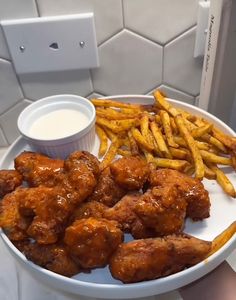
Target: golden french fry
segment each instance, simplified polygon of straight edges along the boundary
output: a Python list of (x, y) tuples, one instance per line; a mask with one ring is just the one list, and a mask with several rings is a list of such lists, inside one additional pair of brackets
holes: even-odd
[(224, 153), (227, 153), (227, 150), (223, 143), (219, 141), (219, 140), (212, 136), (208, 134), (204, 134), (201, 138), (203, 140), (209, 143), (210, 143)]
[(221, 233), (217, 236), (216, 236), (212, 242), (212, 245), (210, 253), (209, 252), (208, 257), (213, 254), (225, 245), (231, 238), (236, 232), (236, 222), (233, 222), (232, 224)]
[[(197, 144), (198, 149), (204, 150), (208, 150), (206, 151), (210, 150), (210, 145), (208, 143), (199, 141), (197, 140), (195, 140), (196, 146)], [(181, 146), (186, 148), (187, 146), (187, 144), (183, 138), (179, 136), (174, 136), (174, 138), (175, 142)]]
[(125, 157), (132, 156), (132, 155), (131, 151), (127, 150), (125, 150), (120, 148), (117, 150), (117, 154), (118, 154)]
[(205, 173), (205, 177), (210, 180), (215, 180), (216, 178), (216, 173), (212, 170), (205, 164), (204, 163)]
[(100, 169), (103, 170), (111, 163), (117, 154), (117, 151), (120, 145), (118, 138), (117, 138), (110, 144), (109, 148), (103, 158), (103, 159), (100, 164)]
[(128, 131), (128, 137), (130, 145), (130, 150), (132, 154), (132, 155), (137, 156), (135, 155), (139, 155), (139, 148), (137, 143), (133, 136), (133, 135), (131, 131), (132, 130)]
[(178, 135), (179, 131), (178, 133), (178, 129), (176, 125), (173, 117), (170, 117), (170, 120), (172, 131), (174, 135)]
[(213, 134), (215, 138), (216, 138), (220, 141), (226, 146), (231, 149), (231, 150), (236, 151), (236, 143), (235, 139), (230, 136), (225, 134), (217, 128), (215, 127), (213, 127)]
[(120, 120), (129, 119), (133, 119), (137, 118), (137, 113), (130, 113), (129, 115), (122, 113), (119, 111), (115, 109), (109, 108), (97, 108), (96, 111), (96, 115), (100, 117), (112, 120)]
[(166, 144), (162, 134), (158, 126), (155, 122), (151, 122), (150, 125), (151, 130), (157, 144), (160, 151), (164, 156), (164, 157), (168, 158), (172, 158), (172, 156)]
[(142, 152), (143, 152), (147, 162), (149, 163), (153, 163), (152, 162), (154, 158), (152, 154), (144, 148), (141, 146)]
[(182, 160), (171, 159), (163, 158), (153, 158), (151, 162), (157, 167), (162, 168), (167, 168), (174, 169), (180, 171), (184, 171), (185, 168), (190, 165), (188, 161)]
[(148, 143), (137, 128), (131, 128), (131, 130), (133, 137), (136, 141), (139, 144), (148, 151), (153, 151), (154, 149), (154, 147)]
[(109, 120), (105, 118), (100, 118), (102, 117), (97, 116), (96, 121), (98, 125), (104, 126), (108, 128), (114, 132), (115, 133), (119, 133), (126, 130), (130, 129), (132, 127), (137, 125), (139, 121), (137, 120), (139, 119), (135, 119), (117, 120)]
[(140, 120), (140, 129), (141, 133), (148, 143), (148, 137), (149, 123), (149, 119), (148, 114), (143, 114)]
[(100, 142), (98, 154), (99, 157), (101, 157), (106, 153), (108, 146), (108, 138), (105, 132), (101, 127), (96, 124), (96, 127), (95, 125), (96, 132), (99, 138)]
[(179, 114), (178, 110), (171, 105), (165, 98), (162, 93), (158, 90), (157, 90), (152, 94), (154, 95), (154, 99), (155, 99), (158, 106), (167, 111), (173, 116), (175, 117), (175, 116)]
[(91, 103), (92, 102), (94, 106), (99, 107), (97, 106), (108, 107), (125, 108), (129, 108), (140, 109), (141, 107), (141, 105), (137, 104), (126, 103), (114, 100), (108, 99), (91, 99)]
[(192, 129), (191, 131), (191, 135), (195, 138), (203, 137), (201, 136), (203, 135), (210, 132), (212, 130), (213, 126), (212, 124), (208, 124), (206, 125)]
[(232, 162), (230, 158), (216, 155), (216, 154), (203, 150), (200, 150), (201, 155), (204, 161), (213, 162), (211, 163), (226, 165), (232, 165)]
[(169, 147), (169, 150), (173, 158), (188, 160), (189, 160), (189, 159), (191, 155), (188, 151), (187, 149), (179, 148), (175, 148)]
[(225, 193), (234, 198), (236, 198), (236, 193), (235, 189), (233, 185), (229, 179), (224, 173), (223, 171), (219, 169), (216, 165), (209, 163), (207, 163), (207, 165), (210, 169), (214, 171), (216, 175), (216, 179), (219, 184), (225, 192)]
[(169, 114), (165, 111), (164, 110), (160, 110), (160, 116), (164, 131), (167, 141), (167, 142), (169, 146), (174, 148), (178, 148), (180, 146), (176, 143), (175, 143), (173, 136), (172, 131), (170, 120)]
[(199, 150), (193, 138), (188, 130), (185, 125), (183, 117), (181, 115), (177, 115), (175, 118), (175, 121), (178, 128), (180, 132), (192, 154), (195, 167), (195, 174), (196, 178), (201, 179), (204, 177), (204, 167), (202, 158)]
[(232, 152), (231, 155), (232, 166), (236, 172), (236, 153), (234, 152)]

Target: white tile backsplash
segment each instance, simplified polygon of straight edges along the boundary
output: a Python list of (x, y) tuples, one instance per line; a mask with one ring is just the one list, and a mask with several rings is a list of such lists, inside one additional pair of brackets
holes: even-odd
[(92, 76), (94, 88), (97, 92), (108, 95), (129, 94), (144, 94), (149, 90), (150, 86), (154, 87), (159, 85), (162, 80), (162, 55), (163, 49), (158, 45), (144, 38), (125, 29), (111, 39), (110, 39), (99, 48), (99, 55), (101, 67), (93, 70), (92, 72)]
[(11, 63), (12, 62), (7, 61), (3, 59), (0, 59), (0, 114), (4, 112), (15, 104), (21, 99), (23, 98), (23, 95), (18, 82), (14, 69)]
[(17, 126), (17, 120), (18, 116), (23, 109), (31, 103), (31, 101), (24, 99), (18, 103), (6, 112), (0, 119), (0, 125), (4, 131), (5, 134), (7, 138), (9, 144), (13, 143), (15, 139), (19, 136), (19, 132)]
[(0, 57), (4, 59), (10, 60), (10, 56), (6, 43), (5, 39), (1, 25), (0, 26)]
[(194, 96), (198, 95), (200, 91), (200, 87), (202, 68), (202, 58), (194, 58), (193, 55), (195, 40), (195, 27), (175, 39), (169, 43), (164, 47), (164, 77), (163, 81), (167, 84), (181, 90)]
[(193, 26), (196, 22), (197, 0), (180, 0), (176, 1), (170, 0), (124, 0), (124, 18), (126, 27), (161, 44), (165, 44), (169, 41)]
[(30, 74), (23, 74), (18, 77), (21, 83), (24, 94), (27, 99), (38, 100), (38, 99), (56, 94), (77, 94), (83, 96), (90, 94), (93, 90), (90, 76), (90, 72), (87, 70), (78, 70), (74, 71), (58, 72), (42, 73), (38, 73), (33, 76)]
[[(162, 85), (168, 96), (190, 103), (194, 103), (194, 97), (199, 94), (202, 62), (194, 59), (193, 54), (195, 31), (190, 29), (196, 24), (197, 10), (197, 0), (191, 0), (86, 0), (8, 0), (10, 1), (0, 0), (0, 20), (7, 19), (82, 13), (92, 11), (94, 14), (100, 62), (100, 68), (89, 70), (81, 70), (70, 72), (59, 72), (39, 73), (16, 76), (2, 33), (0, 28), (0, 123), (7, 142), (11, 143), (17, 135), (16, 126), (16, 119), (24, 105), (23, 99), (34, 100), (54, 94), (69, 93), (88, 97), (92, 95), (106, 95), (131, 93), (138, 94), (145, 94)], [(5, 146), (6, 142), (0, 135), (0, 147)], [(76, 30), (70, 34), (76, 34)]]

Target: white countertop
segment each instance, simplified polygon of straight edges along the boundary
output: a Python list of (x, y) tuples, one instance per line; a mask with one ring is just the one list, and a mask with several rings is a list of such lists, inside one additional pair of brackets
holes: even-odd
[[(76, 300), (95, 300), (95, 298), (91, 298), (80, 296), (79, 297), (71, 294), (66, 294), (57, 290), (54, 290), (49, 287), (44, 285), (37, 281), (33, 278), (24, 270), (19, 266), (13, 258), (8, 251), (0, 238), (0, 295), (0, 300)], [(179, 300), (183, 299), (180, 295), (178, 291), (174, 291), (157, 296), (147, 297), (141, 299), (150, 300)], [(233, 269), (236, 270), (236, 249), (229, 257), (227, 260)], [(8, 148), (0, 148), (0, 159), (4, 154)]]

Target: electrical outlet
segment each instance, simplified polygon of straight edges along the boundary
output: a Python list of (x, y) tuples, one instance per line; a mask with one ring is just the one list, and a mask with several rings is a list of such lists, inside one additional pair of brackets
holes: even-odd
[(204, 56), (206, 40), (208, 23), (209, 15), (210, 1), (199, 1), (198, 5), (198, 13), (197, 24), (196, 35), (194, 53), (194, 57)]
[(1, 22), (4, 33), (16, 72), (20, 74), (27, 73), (44, 72), (83, 69), (94, 68), (99, 66), (97, 45), (93, 13), (82, 13), (84, 14), (57, 16), (12, 20), (5, 20)]

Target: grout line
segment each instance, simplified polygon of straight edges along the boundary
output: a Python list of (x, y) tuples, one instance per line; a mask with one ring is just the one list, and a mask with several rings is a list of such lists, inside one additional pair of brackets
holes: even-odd
[(34, 0), (36, 8), (36, 10), (39, 18), (41, 16), (40, 13), (39, 5), (38, 4), (37, 0)]
[(124, 28), (122, 28), (120, 29), (111, 36), (110, 36), (99, 44), (96, 46), (98, 47), (102, 46), (107, 42), (112, 39), (117, 35), (123, 31), (124, 30), (126, 29)]
[(193, 24), (195, 25), (191, 26), (180, 33), (176, 36), (166, 42), (163, 46), (165, 46), (171, 43), (183, 35), (186, 34), (193, 29), (197, 27), (197, 24)]
[(123, 28), (124, 30), (125, 27), (125, 22), (124, 9), (124, 0), (121, 0), (122, 12)]

